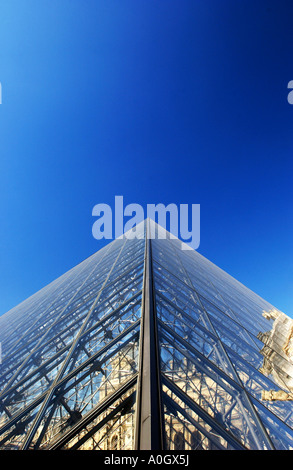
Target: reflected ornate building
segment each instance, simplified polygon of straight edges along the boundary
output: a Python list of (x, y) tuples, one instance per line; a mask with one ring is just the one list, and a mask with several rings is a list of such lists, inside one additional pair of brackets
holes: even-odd
[[(292, 320), (195, 251), (182, 249), (182, 243), (151, 221), (144, 221), (139, 228), (139, 236), (117, 239), (0, 318), (0, 338), (2, 349), (0, 384), (0, 449), (77, 449), (100, 450), (161, 449), (221, 450), (234, 449), (262, 450), (293, 449), (293, 419), (292, 404), (293, 362)], [(152, 236), (155, 230), (161, 238)]]
[(260, 332), (258, 338), (265, 344), (260, 352), (264, 357), (263, 365), (260, 370), (264, 375), (273, 375), (275, 382), (282, 388), (279, 390), (264, 390), (262, 394), (262, 400), (293, 400), (293, 320), (274, 308), (268, 312), (264, 312), (263, 316), (268, 319), (273, 321), (272, 329), (264, 333)]

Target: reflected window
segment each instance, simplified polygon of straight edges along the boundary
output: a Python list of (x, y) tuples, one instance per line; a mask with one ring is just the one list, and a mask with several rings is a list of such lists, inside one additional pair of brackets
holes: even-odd
[(174, 437), (174, 446), (175, 450), (184, 450), (185, 446), (184, 440), (184, 436), (183, 436), (182, 432), (177, 432)]
[(112, 437), (111, 442), (111, 450), (117, 450), (118, 448), (118, 437), (116, 434)]
[(196, 430), (192, 433), (191, 438), (191, 449), (194, 450), (201, 450), (202, 448), (202, 441), (201, 434), (199, 433), (200, 432)]

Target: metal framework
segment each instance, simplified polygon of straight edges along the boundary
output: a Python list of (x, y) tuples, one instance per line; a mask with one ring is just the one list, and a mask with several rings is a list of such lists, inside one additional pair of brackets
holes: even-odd
[[(154, 294), (154, 287), (152, 273), (152, 266), (151, 243), (150, 239), (147, 235), (146, 240), (146, 249), (144, 287), (141, 334), (141, 343), (138, 392), (137, 407), (136, 436), (136, 449), (149, 450), (163, 450), (163, 438), (161, 402), (161, 393), (159, 357), (159, 349)], [(147, 233), (149, 233), (149, 227), (147, 226)]]
[[(2, 360), (0, 372), (0, 449), (63, 450), (67, 449), (112, 450), (148, 449), (153, 450), (241, 449), (254, 450), (293, 449), (293, 414), (292, 405), (293, 365), (289, 347), (292, 321), (285, 315), (193, 250), (184, 250), (181, 242), (153, 222), (146, 220), (138, 227), (135, 238), (132, 233), (114, 241), (0, 318), (0, 340), (2, 348)], [(267, 396), (288, 398), (267, 400)]]

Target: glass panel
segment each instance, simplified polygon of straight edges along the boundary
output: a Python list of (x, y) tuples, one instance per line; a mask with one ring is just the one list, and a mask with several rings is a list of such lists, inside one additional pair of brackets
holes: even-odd
[[(8, 445), (7, 432), (12, 447), (21, 446), (26, 438), (19, 434), (20, 426), (10, 426), (9, 421), (19, 414), (26, 415), (26, 410), (32, 409), (25, 423), (25, 436), (31, 430), (38, 411), (44, 403), (37, 429), (30, 444), (30, 448), (40, 448), (48, 446), (60, 433), (67, 432), (73, 425), (101, 403), (110, 394), (137, 374), (139, 344), (138, 346), (141, 311), (144, 264), (145, 239), (118, 239), (88, 259), (0, 319), (0, 326), (5, 326), (5, 334), (2, 334), (3, 361), (1, 371), (1, 396), (0, 439), (5, 449)], [(9, 327), (9, 318), (11, 316), (13, 328)]]
[(249, 404), (238, 386), (222, 372), (222, 373), (208, 361), (196, 356), (194, 352), (190, 353), (182, 348), (177, 339), (173, 338), (169, 340), (162, 328), (161, 331), (161, 354), (162, 370), (167, 377), (182, 391), (188, 395), (196, 405), (203, 409), (214, 421), (238, 440), (248, 449), (266, 449), (267, 445), (259, 428)]
[[(136, 385), (139, 375), (140, 327), (142, 312), (145, 247), (144, 222), (140, 227), (142, 238), (116, 240), (41, 290), (0, 318), (0, 340), (2, 344), (2, 362), (0, 369), (0, 449), (18, 449), (28, 445), (32, 449), (49, 449), (54, 448), (111, 450), (134, 449)], [(167, 450), (195, 449), (199, 450), (226, 449), (293, 449), (293, 362), (292, 353), (293, 321), (198, 253), (181, 249), (181, 241), (168, 238), (151, 240), (152, 268), (160, 357), (164, 433)], [(165, 232), (160, 228), (161, 237)]]
[(131, 388), (128, 392), (122, 395), (122, 397), (115, 401), (107, 411), (100, 414), (96, 417), (82, 429), (68, 442), (61, 448), (67, 450), (125, 450), (133, 450), (134, 446), (135, 432), (135, 410), (136, 406), (135, 399), (135, 388)]
[(193, 410), (165, 385), (163, 387), (164, 419), (166, 448), (168, 450), (234, 450), (232, 443), (230, 443), (222, 436), (204, 419)]

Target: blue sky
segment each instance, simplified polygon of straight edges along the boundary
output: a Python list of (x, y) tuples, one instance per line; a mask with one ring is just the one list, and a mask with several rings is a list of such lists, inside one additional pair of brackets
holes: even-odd
[(2, 85), (2, 103), (0, 107), (0, 156), (1, 160), (0, 235), (0, 314), (5, 312), (102, 247), (104, 243), (92, 237), (92, 207), (99, 203), (114, 204), (115, 195), (124, 195), (125, 205), (134, 202), (146, 207), (148, 203), (201, 204), (201, 242), (198, 251), (230, 274), (289, 315), (293, 317), (292, 280), (292, 235), (293, 106), (287, 102), (287, 84), (293, 77), (293, 1), (264, 0), (2, 0), (0, 7), (0, 81)]

